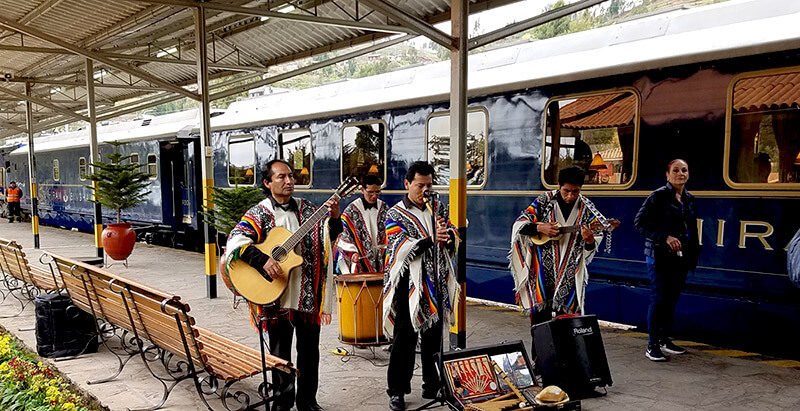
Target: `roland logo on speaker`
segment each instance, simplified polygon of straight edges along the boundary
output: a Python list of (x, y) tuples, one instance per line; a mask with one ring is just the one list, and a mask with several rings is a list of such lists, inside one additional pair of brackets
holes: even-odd
[(593, 334), (593, 331), (591, 327), (574, 327), (573, 330), (573, 336), (582, 336), (589, 335)]

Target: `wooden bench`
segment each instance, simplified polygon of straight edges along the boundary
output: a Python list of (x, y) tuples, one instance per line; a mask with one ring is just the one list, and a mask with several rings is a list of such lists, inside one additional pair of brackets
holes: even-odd
[[(0, 271), (3, 275), (3, 284), (7, 290), (3, 295), (3, 302), (10, 295), (14, 296), (20, 303), (20, 308), (17, 313), (0, 317), (5, 318), (17, 316), (23, 312), (26, 305), (42, 292), (57, 292), (64, 287), (58, 275), (51, 270), (31, 265), (21, 245), (14, 241), (0, 238)], [(24, 299), (19, 298), (17, 294), (21, 295)]]
[[(222, 400), (226, 409), (249, 408), (261, 405), (275, 399), (266, 394), (275, 383), (266, 381), (267, 370), (280, 370), (290, 379), (296, 372), (290, 362), (261, 352), (196, 325), (194, 318), (189, 313), (191, 308), (177, 296), (140, 284), (98, 267), (53, 254), (48, 254), (55, 272), (60, 273), (67, 291), (77, 306), (93, 314), (96, 318), (121, 329), (134, 337), (122, 341), (132, 341), (136, 349), (127, 351), (140, 356), (151, 375), (160, 381), (163, 387), (163, 395), (160, 403), (154, 409), (161, 407), (166, 401), (172, 389), (180, 381), (191, 378), (201, 399), (209, 409), (213, 409), (207, 402), (206, 395), (214, 393)], [(228, 394), (235, 383), (260, 374), (263, 379), (258, 389), (261, 400), (257, 404), (238, 403), (243, 396)], [(160, 359), (164, 372), (158, 373), (152, 368), (153, 358)], [(120, 356), (120, 367), (113, 376), (92, 383), (107, 381), (118, 376), (124, 366)], [(229, 406), (228, 401), (238, 402), (233, 407)], [(104, 332), (98, 328), (98, 332), (101, 336)], [(151, 343), (145, 347), (145, 340)]]

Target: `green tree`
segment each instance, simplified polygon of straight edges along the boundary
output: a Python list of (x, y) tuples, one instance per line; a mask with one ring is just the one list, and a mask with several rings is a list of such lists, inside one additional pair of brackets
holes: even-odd
[(104, 156), (110, 161), (104, 162), (92, 163), (93, 171), (87, 178), (98, 184), (87, 187), (94, 191), (95, 198), (90, 201), (116, 211), (117, 215), (117, 223), (121, 222), (121, 210), (132, 208), (146, 200), (147, 196), (151, 191), (147, 190), (150, 183), (150, 174), (141, 171), (141, 164), (129, 162), (131, 156), (123, 156), (118, 150), (119, 142), (110, 142), (114, 147), (114, 152)]
[(237, 225), (243, 215), (253, 206), (261, 201), (264, 197), (260, 187), (248, 186), (237, 186), (232, 189), (225, 189), (218, 187), (206, 187), (213, 190), (213, 196), (211, 202), (214, 208), (206, 208), (204, 204), (201, 214), (204, 216), (204, 221), (215, 228), (219, 232), (228, 235), (233, 228)]

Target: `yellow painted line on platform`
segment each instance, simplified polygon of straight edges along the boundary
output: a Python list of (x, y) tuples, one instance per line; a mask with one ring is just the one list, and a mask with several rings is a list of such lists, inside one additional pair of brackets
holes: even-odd
[(485, 305), (480, 307), (481, 309), (493, 311), (513, 311), (505, 307), (489, 306), (485, 306)]
[(675, 340), (672, 342), (679, 346), (704, 347), (708, 347), (710, 345), (706, 344), (692, 341)]
[(708, 350), (704, 352), (710, 353), (715, 355), (731, 357), (741, 357), (756, 356), (760, 354), (741, 351), (739, 350)]
[(647, 333), (637, 332), (622, 332), (624, 333), (619, 333), (619, 335), (631, 337), (648, 337), (648, 335)]
[(763, 363), (776, 366), (781, 367), (789, 368), (800, 367), (800, 361), (790, 360), (773, 360), (771, 361), (763, 361)]

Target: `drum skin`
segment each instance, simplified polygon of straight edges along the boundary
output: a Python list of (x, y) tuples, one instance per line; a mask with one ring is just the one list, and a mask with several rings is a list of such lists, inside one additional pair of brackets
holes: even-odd
[(361, 273), (335, 276), (337, 292), (338, 308), (339, 338), (343, 343), (360, 346), (389, 344), (384, 335), (382, 324), (382, 296), (384, 273)]

